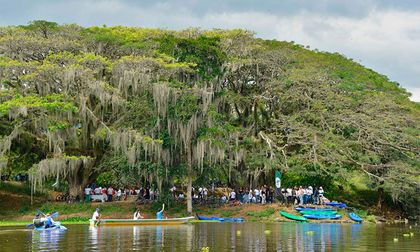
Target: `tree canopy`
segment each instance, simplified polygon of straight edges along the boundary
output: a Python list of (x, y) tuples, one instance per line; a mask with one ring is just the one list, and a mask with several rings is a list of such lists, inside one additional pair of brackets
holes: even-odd
[(386, 193), (409, 214), (418, 216), (419, 188), (420, 106), (409, 100), (410, 94), (396, 82), (339, 54), (309, 50), (295, 43), (255, 38), (252, 32), (241, 30), (211, 30), (189, 29), (180, 31), (127, 27), (83, 27), (38, 20), (30, 22), (27, 26), (0, 27), (0, 171), (7, 174), (17, 170), (28, 170), (34, 187), (42, 187), (45, 180), (67, 180), (72, 193), (79, 194), (85, 185), (102, 174), (117, 175), (119, 179), (109, 180), (121, 186), (146, 181), (160, 188), (177, 181), (191, 188), (192, 184), (212, 180), (235, 187), (252, 186), (272, 178), (275, 169), (284, 172), (284, 184), (307, 183), (329, 186), (336, 184), (350, 185), (357, 179), (364, 187), (379, 191), (379, 206)]

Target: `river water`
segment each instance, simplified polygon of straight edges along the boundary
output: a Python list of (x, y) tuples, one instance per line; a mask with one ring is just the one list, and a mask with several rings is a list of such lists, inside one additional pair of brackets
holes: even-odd
[[(85, 251), (201, 251), (203, 247), (208, 247), (210, 251), (349, 251), (420, 251), (420, 230), (419, 226), (401, 225), (346, 224), (277, 223), (193, 223), (177, 226), (137, 226), (91, 227), (87, 225), (68, 225), (68, 231), (47, 231), (42, 232), (24, 229), (20, 227), (0, 227), (0, 251)], [(414, 235), (403, 236), (410, 233)], [(399, 241), (394, 241), (395, 237)]]

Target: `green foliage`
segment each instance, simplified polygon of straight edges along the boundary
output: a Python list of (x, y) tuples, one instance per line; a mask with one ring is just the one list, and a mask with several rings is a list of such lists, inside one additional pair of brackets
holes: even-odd
[(260, 211), (251, 211), (247, 212), (247, 215), (250, 216), (260, 218), (267, 218), (274, 214), (276, 212), (274, 208), (267, 208), (266, 210)]
[[(2, 52), (0, 59), (0, 147), (2, 171), (13, 173), (25, 170), (44, 159), (54, 156), (73, 158), (87, 156), (95, 158), (95, 167), (83, 167), (74, 181), (85, 183), (98, 176), (98, 183), (126, 186), (145, 182), (165, 186), (174, 183), (186, 184), (187, 176), (192, 176), (196, 185), (215, 181), (233, 186), (253, 187), (272, 180), (276, 169), (283, 171), (283, 186), (322, 185), (333, 198), (341, 198), (340, 185), (347, 193), (346, 197), (356, 205), (373, 205), (379, 190), (384, 190), (386, 203), (400, 208), (412, 216), (418, 216), (419, 164), (418, 156), (420, 105), (409, 101), (407, 91), (386, 77), (337, 53), (312, 51), (293, 43), (255, 38), (252, 32), (241, 30), (209, 30), (191, 29), (176, 31), (118, 26), (84, 28), (73, 25), (59, 25), (53, 22), (39, 20), (22, 27), (7, 27), (7, 31), (0, 34), (0, 45)], [(190, 174), (188, 164), (194, 166)], [(357, 198), (356, 193), (367, 196)], [(216, 154), (221, 160), (213, 160)]]
[(58, 94), (49, 95), (44, 97), (40, 96), (23, 96), (17, 95), (12, 99), (0, 104), (0, 116), (3, 116), (8, 113), (10, 109), (16, 108), (37, 109), (42, 108), (51, 111), (73, 111), (73, 112), (77, 111), (77, 107), (75, 107), (73, 103), (67, 101), (63, 95)]

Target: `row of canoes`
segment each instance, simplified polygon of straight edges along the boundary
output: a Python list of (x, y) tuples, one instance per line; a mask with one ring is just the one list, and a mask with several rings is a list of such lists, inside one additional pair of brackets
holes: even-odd
[[(103, 219), (96, 221), (91, 220), (89, 224), (97, 226), (122, 225), (177, 225), (186, 223), (190, 221), (196, 217), (190, 217), (179, 218), (161, 219), (141, 219), (137, 220), (125, 219)], [(321, 210), (317, 214), (315, 209), (311, 214), (309, 210), (305, 210), (301, 211), (304, 212), (303, 216), (294, 215), (283, 211), (280, 212), (281, 215), (289, 219), (299, 221), (305, 221), (308, 219), (337, 219), (342, 217), (335, 212), (337, 211)], [(197, 216), (198, 220), (202, 221), (215, 222), (242, 222), (245, 220), (242, 218), (233, 218), (213, 217)], [(39, 231), (60, 230), (66, 230), (66, 228), (59, 223), (61, 222), (55, 222), (55, 225), (49, 228), (41, 227), (35, 229)], [(354, 213), (350, 213), (349, 216), (351, 219), (357, 222), (361, 222), (362, 220), (358, 215)]]
[[(302, 215), (296, 215), (281, 211), (280, 214), (286, 218), (293, 220), (300, 221), (305, 221), (308, 219), (318, 219), (316, 220), (327, 219), (333, 220), (340, 219), (342, 216), (339, 214), (337, 214), (337, 211), (331, 208), (305, 208), (297, 207), (299, 208), (294, 208)], [(350, 213), (349, 214), (349, 218), (354, 221), (360, 223), (364, 220), (363, 219), (359, 217), (356, 213), (352, 212)]]
[[(98, 221), (90, 220), (90, 224), (94, 226), (100, 226), (123, 225), (177, 225), (186, 223), (190, 221), (196, 217), (189, 217), (179, 218), (157, 219), (141, 219), (137, 220), (127, 219), (102, 219)], [(197, 216), (197, 219), (204, 222), (242, 222), (245, 220), (242, 218), (231, 218), (215, 217), (211, 217)]]
[[(102, 219), (98, 221), (90, 220), (90, 224), (95, 226), (118, 225), (176, 225), (186, 223), (190, 221), (196, 217), (189, 217), (180, 218), (158, 219), (141, 219), (137, 220), (127, 219)], [(297, 207), (296, 210), (300, 212), (300, 216), (281, 211), (280, 214), (285, 217), (292, 220), (301, 221), (305, 221), (308, 219), (338, 219), (342, 217), (341, 215), (337, 214), (337, 211), (331, 208), (307, 208)], [(197, 220), (205, 222), (242, 222), (245, 220), (242, 218), (233, 218), (213, 217), (209, 217), (201, 216), (197, 215)], [(66, 228), (59, 223), (61, 222), (55, 222), (54, 226), (48, 228), (42, 227), (36, 227), (35, 229), (39, 231), (48, 230), (66, 230)], [(349, 218), (357, 222), (362, 222), (362, 218), (353, 212), (349, 214)]]

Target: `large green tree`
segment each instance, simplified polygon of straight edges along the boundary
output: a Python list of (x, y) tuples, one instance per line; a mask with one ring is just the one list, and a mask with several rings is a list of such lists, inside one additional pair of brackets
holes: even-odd
[[(68, 181), (72, 194), (81, 194), (82, 187), (104, 172), (119, 174), (122, 184), (144, 181), (155, 184), (161, 189), (176, 179), (188, 187), (188, 211), (192, 212), (191, 189), (194, 182), (215, 176), (230, 186), (255, 186), (272, 178), (273, 171), (278, 168), (285, 173), (285, 183), (321, 183), (350, 185), (355, 178), (361, 177), (365, 187), (377, 191), (377, 209), (381, 208), (387, 194), (408, 213), (418, 216), (419, 188), (419, 105), (408, 100), (409, 94), (395, 82), (338, 54), (308, 50), (293, 43), (263, 40), (255, 37), (251, 32), (240, 30), (208, 30), (190, 29), (179, 31), (125, 27), (95, 27), (85, 28), (75, 25), (61, 25), (46, 21), (34, 21), (26, 26), (0, 28), (0, 135), (0, 170), (10, 173), (17, 169), (30, 169), (32, 183), (37, 188), (42, 187), (45, 180)], [(138, 178), (132, 180), (132, 176), (123, 174), (137, 174)]]

